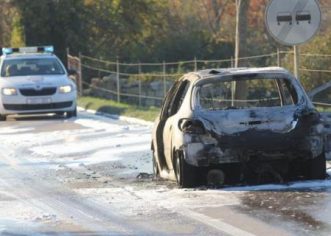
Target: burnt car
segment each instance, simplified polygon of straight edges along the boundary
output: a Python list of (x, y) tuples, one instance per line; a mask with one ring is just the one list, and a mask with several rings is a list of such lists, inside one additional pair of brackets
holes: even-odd
[(190, 187), (213, 180), (219, 185), (238, 183), (285, 181), (295, 179), (322, 179), (326, 177), (325, 138), (320, 115), (305, 92), (299, 81), (285, 69), (276, 67), (262, 68), (210, 69), (186, 74), (174, 83), (170, 89), (165, 99), (160, 113), (155, 122), (152, 137), (153, 166), (155, 174), (160, 177), (176, 180), (179, 186)]

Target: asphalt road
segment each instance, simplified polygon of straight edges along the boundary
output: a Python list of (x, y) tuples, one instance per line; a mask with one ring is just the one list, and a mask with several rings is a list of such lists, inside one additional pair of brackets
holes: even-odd
[(60, 117), (44, 116), (11, 118), (0, 125), (0, 235), (331, 235), (331, 180), (298, 182), (281, 185), (273, 185), (230, 187), (222, 189), (208, 189), (204, 187), (193, 189), (178, 189), (174, 183), (153, 178), (151, 165), (150, 146), (150, 126), (146, 125), (132, 124), (80, 112), (78, 118), (67, 120)]

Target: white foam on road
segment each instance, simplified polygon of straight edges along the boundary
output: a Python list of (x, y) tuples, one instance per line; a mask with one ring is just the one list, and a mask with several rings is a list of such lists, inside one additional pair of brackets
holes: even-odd
[(331, 188), (331, 180), (327, 179), (327, 180), (306, 181), (290, 182), (292, 183), (282, 184), (273, 184), (263, 185), (249, 186), (231, 187), (227, 187), (222, 190), (226, 191), (268, 191), (273, 190), (277, 191), (284, 190), (307, 189), (316, 190), (328, 188)]
[(1, 220), (0, 218), (0, 235), (29, 235), (40, 236), (44, 234), (38, 233), (37, 234), (38, 224), (30, 223), (24, 222), (26, 221), (8, 220)]
[(35, 129), (33, 128), (27, 128), (11, 127), (1, 127), (0, 130), (0, 135), (7, 134), (13, 134), (32, 131)]
[(127, 126), (119, 125), (115, 124), (107, 123), (100, 120), (94, 119), (77, 119), (73, 122), (75, 123), (95, 130), (102, 130), (115, 132), (124, 131), (130, 127)]
[[(15, 140), (6, 140), (4, 135), (0, 137), (6, 145), (6, 143), (12, 147), (18, 144), (31, 152), (27, 154), (22, 153), (27, 160), (46, 163), (63, 163), (63, 165), (73, 168), (78, 167), (82, 164), (87, 165), (102, 163), (114, 163), (119, 166), (121, 174), (135, 174), (141, 172), (152, 173), (152, 166), (150, 149), (151, 133), (151, 127), (142, 125), (132, 124), (124, 124), (116, 121), (96, 116), (92, 118), (81, 118), (74, 120), (75, 123), (84, 127), (84, 129), (80, 129), (57, 131), (38, 133), (22, 133), (15, 135)], [(240, 204), (239, 195), (246, 191), (283, 190), (305, 188), (311, 189), (327, 188), (331, 188), (331, 180), (313, 181), (296, 182), (280, 185), (267, 185), (225, 188), (220, 190), (209, 190), (205, 191), (195, 190), (171, 189), (164, 187), (156, 189), (144, 189), (138, 192), (134, 190), (123, 188), (116, 189), (112, 188), (96, 188), (78, 189), (79, 193), (85, 194), (94, 198), (99, 197), (105, 198), (105, 202), (117, 200), (116, 204), (122, 205), (124, 209), (132, 211), (132, 208), (128, 209), (128, 202), (135, 201), (140, 209), (136, 209), (135, 214), (139, 210), (144, 211), (152, 208), (147, 202), (175, 212), (186, 210), (185, 214), (194, 219), (220, 229), (232, 235), (244, 235), (248, 232), (246, 232), (220, 221), (211, 222), (211, 218), (193, 211), (198, 207), (207, 207)], [(8, 127), (6, 132), (15, 134), (19, 133), (17, 127)], [(114, 191), (118, 191), (118, 198), (113, 200)], [(139, 199), (143, 200), (139, 206)], [(127, 195), (122, 193), (127, 190)]]
[[(24, 130), (15, 126), (2, 128), (7, 135), (0, 135), (3, 144), (10, 146), (17, 146), (29, 152), (22, 153), (28, 162), (32, 162), (46, 168), (59, 168), (59, 165), (75, 168), (82, 164), (89, 165), (107, 162), (115, 164), (122, 167), (121, 171), (125, 174), (137, 174), (140, 172), (145, 172), (152, 173), (152, 167), (150, 150), (151, 134), (151, 127), (145, 125), (126, 123), (122, 121), (118, 121), (103, 117), (98, 116), (86, 117), (76, 119), (72, 122), (82, 126), (82, 129), (77, 129), (45, 132), (37, 133), (28, 132), (20, 133)], [(12, 137), (8, 140), (8, 135), (17, 133), (14, 140)]]

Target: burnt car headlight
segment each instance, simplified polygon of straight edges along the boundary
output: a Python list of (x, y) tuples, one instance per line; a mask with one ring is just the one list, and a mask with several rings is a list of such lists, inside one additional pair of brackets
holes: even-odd
[(66, 93), (70, 93), (73, 89), (71, 85), (67, 85), (59, 87), (59, 92), (65, 94)]
[(10, 96), (17, 95), (17, 91), (16, 88), (3, 88), (2, 90), (2, 94), (8, 96)]

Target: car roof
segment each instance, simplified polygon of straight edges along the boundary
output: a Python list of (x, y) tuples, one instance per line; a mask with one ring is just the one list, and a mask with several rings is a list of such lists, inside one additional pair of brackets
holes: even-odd
[[(192, 82), (209, 78), (215, 78), (219, 77), (220, 78), (224, 75), (239, 75), (244, 74), (265, 73), (281, 73), (290, 74), (286, 69), (279, 67), (265, 67), (255, 68), (242, 67), (238, 68), (221, 68), (207, 69), (188, 73), (183, 76), (182, 79), (186, 79)], [(195, 76), (189, 76), (191, 75), (197, 75)]]

